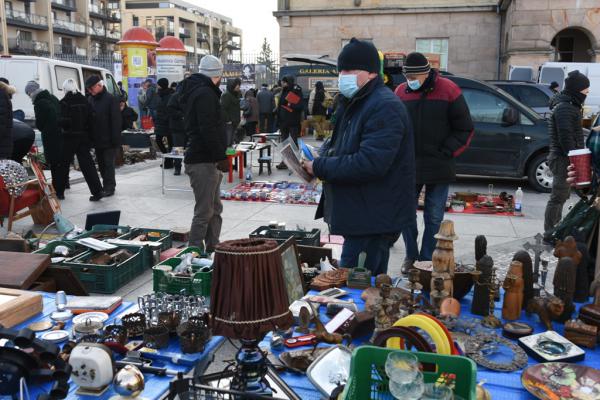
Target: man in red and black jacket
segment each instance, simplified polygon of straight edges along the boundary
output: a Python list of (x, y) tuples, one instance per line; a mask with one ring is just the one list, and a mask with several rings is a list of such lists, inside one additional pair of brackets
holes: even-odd
[(395, 93), (406, 105), (413, 124), (415, 143), (416, 169), (416, 188), (417, 200), (420, 192), (425, 186), (425, 197), (424, 218), (425, 226), (420, 253), (418, 247), (416, 214), (413, 223), (402, 232), (406, 247), (406, 257), (402, 267), (404, 274), (408, 271), (416, 260), (429, 261), (435, 248), (436, 242), (434, 236), (438, 231), (443, 218), (450, 184), (456, 178), (455, 159), (469, 146), (473, 133), (473, 125), (468, 107), (458, 86), (451, 81), (440, 76), (439, 72), (432, 69), (427, 59), (423, 54), (415, 52), (407, 56), (403, 69), (407, 82), (398, 87)]

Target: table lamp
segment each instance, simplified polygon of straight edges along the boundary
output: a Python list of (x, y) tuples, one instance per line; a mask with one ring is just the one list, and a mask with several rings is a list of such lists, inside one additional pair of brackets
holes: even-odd
[(216, 246), (215, 252), (211, 294), (212, 333), (234, 339), (239, 339), (242, 345), (236, 356), (236, 371), (231, 384), (231, 389), (248, 393), (270, 394), (271, 390), (265, 378), (267, 370), (266, 355), (259, 349), (258, 344), (267, 332), (279, 329), (288, 329), (293, 323), (293, 317), (288, 308), (289, 304), (280, 247), (276, 241), (257, 238), (225, 241)]

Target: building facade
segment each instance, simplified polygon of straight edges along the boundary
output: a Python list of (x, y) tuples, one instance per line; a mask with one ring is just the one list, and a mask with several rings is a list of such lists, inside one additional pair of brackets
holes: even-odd
[(440, 54), (440, 67), (452, 73), (484, 79), (505, 78), (510, 65), (528, 65), (536, 68), (546, 61), (598, 61), (600, 33), (600, 2), (595, 0), (367, 0), (278, 0), (278, 10), (274, 12), (280, 26), (280, 54), (299, 53), (326, 55), (335, 59), (343, 46), (352, 37), (371, 40), (383, 52), (406, 52), (417, 51)]
[(195, 64), (203, 55), (210, 54), (220, 57), (224, 62), (241, 62), (241, 49), (242, 45), (241, 38), (241, 29), (234, 27), (230, 18), (179, 0), (158, 1), (138, 0), (128, 0), (125, 5), (123, 20), (125, 30), (134, 26), (144, 27), (154, 34), (157, 41), (167, 35), (179, 37), (183, 42), (187, 52), (188, 63)]
[(45, 56), (77, 62), (94, 62), (99, 65), (110, 65), (115, 59), (115, 45), (120, 40), (122, 31), (121, 16), (124, 0), (41, 0), (33, 1), (11, 0), (2, 0), (2, 5), (0, 9), (1, 35), (0, 43), (3, 54), (23, 54)]

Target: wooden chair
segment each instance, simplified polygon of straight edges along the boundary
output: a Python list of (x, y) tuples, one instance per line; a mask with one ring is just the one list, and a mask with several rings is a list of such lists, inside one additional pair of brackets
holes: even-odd
[[(3, 226), (4, 217), (8, 219), (7, 231), (12, 231), (13, 222), (31, 215), (32, 209), (39, 205), (44, 198), (43, 192), (41, 190), (37, 179), (30, 180), (26, 182), (17, 185), (9, 186), (5, 184), (4, 180), (0, 175), (0, 226)], [(14, 196), (9, 193), (9, 189), (25, 186), (25, 189), (20, 197)]]

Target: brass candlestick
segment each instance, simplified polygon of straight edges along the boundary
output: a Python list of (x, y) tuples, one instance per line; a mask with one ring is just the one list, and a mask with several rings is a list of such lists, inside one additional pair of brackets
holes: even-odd
[(494, 299), (497, 292), (499, 291), (500, 283), (496, 276), (496, 269), (492, 268), (491, 274), (489, 282), (480, 282), (479, 278), (481, 274), (481, 271), (474, 271), (472, 274), (476, 285), (482, 286), (486, 286), (489, 290), (489, 308), (488, 315), (483, 319), (482, 324), (487, 327), (495, 329), (502, 326), (502, 322), (494, 315), (495, 303)]

